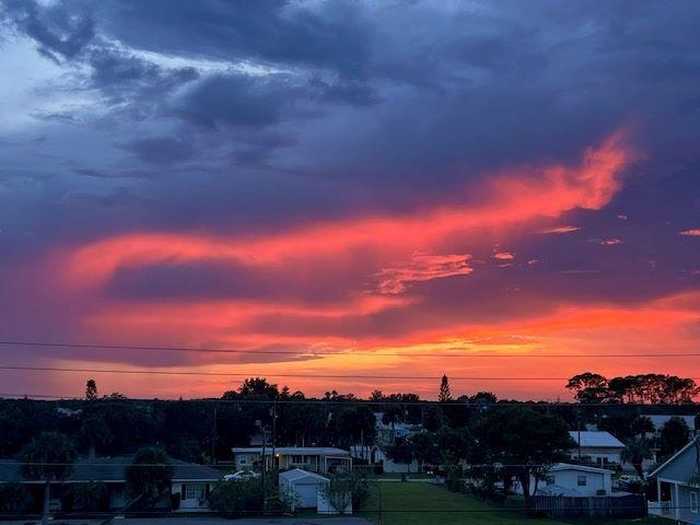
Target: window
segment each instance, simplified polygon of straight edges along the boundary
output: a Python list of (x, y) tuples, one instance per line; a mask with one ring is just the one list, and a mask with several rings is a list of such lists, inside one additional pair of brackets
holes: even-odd
[(293, 455), (291, 458), (291, 463), (298, 464), (303, 464), (303, 456), (301, 455)]
[(205, 489), (204, 485), (198, 484), (188, 484), (183, 486), (183, 491), (184, 499), (193, 500), (199, 500), (204, 498), (205, 494)]
[(583, 475), (579, 475), (577, 478), (577, 486), (587, 486), (587, 476)]
[(698, 513), (698, 499), (699, 497), (698, 492), (690, 492), (690, 511), (693, 513)]
[(239, 461), (240, 464), (243, 465), (247, 463), (247, 458), (245, 457), (241, 457)]

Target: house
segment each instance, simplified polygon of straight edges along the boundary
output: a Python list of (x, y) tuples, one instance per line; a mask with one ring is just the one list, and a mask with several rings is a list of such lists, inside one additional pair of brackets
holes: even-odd
[[(326, 490), (330, 482), (329, 478), (300, 469), (294, 469), (278, 474), (280, 492), (290, 501), (292, 512), (301, 509), (314, 509), (321, 514), (334, 514), (339, 512), (329, 500)], [(349, 493), (342, 499), (345, 504), (344, 515), (352, 512), (351, 494)]]
[[(128, 466), (133, 463), (134, 455), (126, 455), (111, 457), (81, 457), (74, 463), (70, 474), (64, 482), (51, 484), (51, 498), (56, 501), (57, 510), (70, 510), (64, 508), (71, 488), (77, 484), (100, 483), (105, 485), (107, 492), (106, 510), (119, 511), (124, 510), (130, 502), (127, 494), (126, 473)], [(168, 497), (164, 497), (157, 507), (161, 510), (199, 511), (208, 509), (207, 497), (214, 484), (222, 478), (222, 472), (207, 466), (169, 459), (173, 472)], [(0, 463), (0, 483), (19, 483), (27, 487), (39, 503), (45, 486), (42, 480), (29, 480), (22, 475), (22, 463), (12, 459), (2, 459)], [(172, 499), (178, 499), (179, 494), (179, 505), (172, 510)]]
[(602, 467), (622, 465), (622, 453), (626, 446), (610, 433), (605, 431), (570, 431), (569, 434), (577, 446), (570, 451), (570, 457), (588, 463)]
[[(544, 479), (538, 482), (536, 495), (582, 497), (610, 495), (612, 491), (612, 477), (613, 471), (605, 469), (583, 465), (560, 463), (551, 467), (546, 474)], [(513, 488), (518, 493), (522, 494), (522, 489), (518, 483)], [(530, 481), (531, 491), (535, 484), (534, 476)]]
[(415, 460), (410, 463), (395, 462), (388, 457), (382, 448), (376, 445), (368, 446), (356, 445), (350, 447), (350, 451), (353, 458), (366, 460), (370, 466), (377, 465), (381, 465), (383, 473), (418, 473), (420, 470), (420, 464)]
[(409, 464), (396, 462), (387, 457), (384, 451), (398, 439), (405, 439), (415, 434), (424, 430), (424, 425), (392, 421), (388, 423), (384, 422), (384, 412), (375, 412), (376, 445), (355, 445), (349, 448), (353, 458), (360, 459), (367, 461), (369, 465), (381, 465), (384, 472), (389, 473), (415, 473), (420, 470), (420, 466), (416, 460)]
[(398, 438), (404, 438), (421, 431), (424, 429), (423, 425), (392, 421), (388, 423), (384, 422), (384, 412), (376, 412), (374, 413), (376, 424), (375, 422), (376, 441), (381, 444), (389, 444)]
[(279, 470), (298, 468), (322, 474), (352, 470), (352, 458), (349, 451), (331, 447), (277, 447), (273, 448), (269, 447), (241, 447), (232, 449), (235, 466), (239, 470), (261, 469), (263, 461), (263, 450), (265, 458), (264, 462), (266, 471), (270, 471), (274, 467)]
[(689, 443), (647, 476), (648, 479), (656, 478), (657, 492), (657, 502), (650, 502), (650, 513), (673, 519), (685, 523), (700, 523), (700, 437), (696, 437)]

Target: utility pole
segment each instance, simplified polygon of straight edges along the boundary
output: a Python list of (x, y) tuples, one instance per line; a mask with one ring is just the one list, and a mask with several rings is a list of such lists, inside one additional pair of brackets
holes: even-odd
[(217, 411), (218, 407), (216, 403), (214, 403), (213, 416), (213, 434), (211, 440), (211, 463), (215, 465), (217, 461), (216, 460), (216, 453), (217, 431), (217, 423), (218, 415)]
[(266, 473), (266, 440), (267, 440), (265, 427), (264, 425), (264, 421), (261, 422), (260, 428), (262, 432), (262, 455), (261, 478), (262, 491), (263, 513), (266, 509), (266, 487), (265, 483)]
[[(277, 401), (274, 399), (272, 407), (272, 458), (273, 466), (273, 476), (277, 475), (278, 467), (276, 453), (276, 430), (277, 408)], [(274, 477), (272, 481), (273, 485), (277, 482), (277, 478)]]

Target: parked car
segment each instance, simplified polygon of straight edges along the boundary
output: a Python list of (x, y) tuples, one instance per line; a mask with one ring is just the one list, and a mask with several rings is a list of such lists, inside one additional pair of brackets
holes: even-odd
[(241, 470), (231, 474), (227, 474), (222, 478), (226, 481), (245, 481), (259, 478), (260, 474), (256, 472), (248, 470)]

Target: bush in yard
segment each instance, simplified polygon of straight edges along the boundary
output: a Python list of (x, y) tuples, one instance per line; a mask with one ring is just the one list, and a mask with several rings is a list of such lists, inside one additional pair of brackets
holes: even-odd
[(69, 491), (66, 495), (67, 504), (64, 508), (71, 511), (76, 510), (90, 512), (97, 512), (109, 510), (109, 493), (106, 484), (99, 482), (91, 482), (87, 483), (79, 483), (72, 485)]
[(221, 481), (216, 484), (209, 497), (209, 507), (227, 517), (233, 517), (247, 515), (258, 512), (262, 512), (264, 505), (264, 491), (260, 480), (256, 479), (248, 480)]
[(363, 505), (369, 496), (369, 487), (366, 477), (360, 473), (354, 472), (352, 473), (343, 473), (332, 476), (327, 484), (321, 488), (323, 494), (331, 504), (338, 512), (343, 513), (351, 502), (354, 509), (358, 509)]
[(0, 512), (5, 513), (22, 513), (30, 511), (32, 504), (32, 498), (25, 488), (20, 483), (4, 483), (0, 485)]

